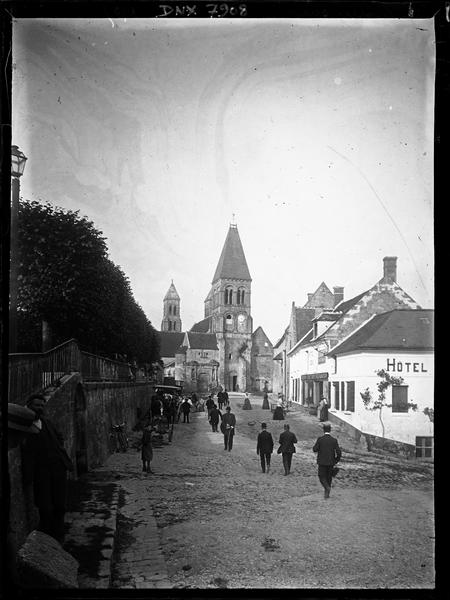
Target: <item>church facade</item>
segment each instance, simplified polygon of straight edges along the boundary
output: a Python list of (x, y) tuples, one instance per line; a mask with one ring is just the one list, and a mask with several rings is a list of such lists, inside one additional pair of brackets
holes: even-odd
[[(176, 378), (186, 391), (202, 391), (215, 389), (220, 386), (230, 391), (259, 391), (272, 389), (273, 361), (273, 346), (261, 327), (253, 333), (253, 321), (251, 313), (251, 278), (237, 226), (231, 223), (212, 281), (211, 287), (204, 302), (204, 318), (193, 325), (184, 337), (174, 356)], [(162, 327), (165, 336), (181, 331), (181, 321), (179, 307), (180, 297), (171, 290), (173, 283), (164, 300), (164, 313)], [(201, 368), (192, 361), (199, 363), (198, 359), (202, 354), (213, 362), (210, 369)], [(213, 338), (217, 345), (213, 357), (208, 355), (213, 349)], [(208, 348), (202, 348), (202, 344), (207, 344)], [(197, 372), (202, 377), (195, 377)], [(210, 380), (206, 374), (211, 373)]]

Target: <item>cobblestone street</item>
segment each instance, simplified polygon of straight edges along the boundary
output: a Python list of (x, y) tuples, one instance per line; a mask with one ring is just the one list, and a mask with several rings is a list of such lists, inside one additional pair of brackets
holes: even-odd
[[(332, 432), (339, 440), (344, 453), (330, 499), (326, 500), (318, 480), (313, 444), (322, 431), (318, 419), (299, 410), (289, 413), (286, 421), (273, 421), (271, 412), (261, 410), (262, 398), (252, 397), (252, 411), (242, 411), (243, 397), (231, 396), (231, 407), (237, 418), (235, 442), (232, 452), (224, 451), (222, 434), (212, 432), (205, 413), (193, 413), (190, 424), (176, 423), (173, 442), (154, 449), (153, 474), (143, 474), (139, 451), (132, 448), (126, 453), (112, 455), (104, 466), (89, 476), (101, 484), (119, 488), (115, 541), (109, 586), (117, 588), (434, 588), (433, 466), (383, 454), (370, 453), (356, 446), (351, 439), (334, 427)], [(285, 422), (289, 423), (299, 442), (293, 460), (291, 475), (284, 478), (280, 456), (274, 451), (270, 474), (262, 474), (256, 451), (256, 438), (262, 421), (266, 421), (276, 443)], [(84, 587), (108, 587), (103, 577), (84, 577)], [(69, 532), (74, 532), (76, 519), (69, 515)], [(140, 437), (140, 433), (131, 433), (131, 444)], [(97, 545), (107, 554), (108, 549), (97, 541)]]

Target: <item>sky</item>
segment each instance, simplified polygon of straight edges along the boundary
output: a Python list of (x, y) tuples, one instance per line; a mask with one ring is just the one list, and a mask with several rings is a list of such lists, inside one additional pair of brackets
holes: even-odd
[(261, 325), (273, 343), (280, 338), (289, 321), (292, 302), (301, 307), (323, 281), (330, 287), (343, 286), (346, 300), (368, 289), (382, 277), (382, 257), (397, 256), (397, 282), (424, 308), (434, 307), (433, 154), (435, 43), (433, 19), (188, 19), (17, 19), (13, 31), (12, 141), (29, 157), (21, 181), (21, 196), (77, 211), (89, 218), (107, 239), (110, 259), (127, 273), (135, 298), (155, 327), (160, 329), (164, 296), (173, 280), (180, 297), (183, 331), (204, 317), (205, 300), (231, 222), (236, 222), (252, 279), (252, 312), (254, 329)]

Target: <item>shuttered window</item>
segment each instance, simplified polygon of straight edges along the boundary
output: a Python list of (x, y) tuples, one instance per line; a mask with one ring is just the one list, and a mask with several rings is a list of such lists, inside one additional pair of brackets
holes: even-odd
[(349, 411), (354, 412), (355, 408), (355, 382), (353, 381), (348, 381), (347, 384), (347, 396), (346, 394), (347, 411)]
[(392, 412), (399, 413), (403, 413), (408, 412), (408, 386), (397, 385), (392, 387)]

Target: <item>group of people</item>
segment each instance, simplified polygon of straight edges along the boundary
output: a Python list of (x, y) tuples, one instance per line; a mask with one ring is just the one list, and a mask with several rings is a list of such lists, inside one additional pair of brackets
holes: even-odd
[[(331, 436), (331, 425), (328, 423), (323, 423), (323, 435), (317, 439), (312, 449), (314, 453), (317, 453), (318, 475), (319, 480), (324, 489), (324, 497), (329, 499), (333, 477), (337, 472), (336, 464), (341, 460), (341, 451), (337, 439)], [(282, 455), (282, 458), (285, 476), (289, 475), (291, 469), (292, 457), (296, 450), (295, 445), (297, 441), (295, 434), (290, 431), (290, 425), (284, 424), (284, 430), (279, 437), (279, 446), (277, 453)], [(256, 451), (260, 458), (261, 464), (261, 468), (263, 473), (269, 472), (274, 443), (271, 433), (267, 431), (267, 423), (261, 423), (261, 432), (258, 434)]]

